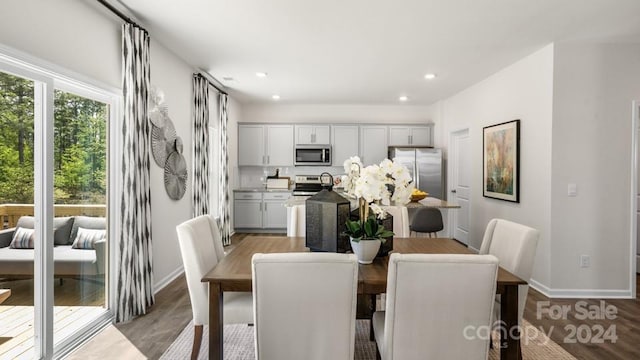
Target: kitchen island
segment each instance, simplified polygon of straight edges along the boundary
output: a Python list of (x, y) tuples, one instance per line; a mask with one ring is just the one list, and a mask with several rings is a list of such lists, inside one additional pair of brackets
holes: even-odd
[[(460, 205), (431, 197), (428, 197), (418, 202), (411, 202), (403, 206), (390, 206), (388, 211), (395, 214), (394, 219), (394, 229), (403, 229), (400, 231), (394, 230), (398, 233), (402, 234), (402, 237), (410, 237), (408, 227), (417, 209), (424, 207), (429, 207), (447, 210), (450, 209), (460, 208)], [(305, 236), (305, 206), (307, 197), (299, 196), (292, 196), (283, 203), (287, 208), (287, 232), (288, 236)], [(355, 200), (351, 200), (351, 208), (355, 209), (357, 205)]]

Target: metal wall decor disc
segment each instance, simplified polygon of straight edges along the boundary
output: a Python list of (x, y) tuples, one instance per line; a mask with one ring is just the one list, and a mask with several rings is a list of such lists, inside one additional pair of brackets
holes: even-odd
[(167, 121), (163, 127), (152, 127), (152, 137), (151, 141), (152, 149), (152, 154), (155, 161), (160, 167), (164, 167), (168, 156), (174, 151), (174, 142), (177, 135), (173, 124), (171, 120), (167, 118)]
[(163, 127), (165, 124), (168, 117), (168, 107), (159, 105), (155, 105), (150, 107), (149, 114), (149, 119), (154, 127)]
[(188, 175), (187, 165), (185, 159), (181, 154), (174, 152), (168, 156), (164, 169), (164, 180), (166, 192), (171, 199), (175, 200), (179, 200), (185, 195)]
[(175, 151), (179, 153), (180, 154), (182, 154), (183, 150), (183, 142), (180, 136), (175, 139), (174, 145), (175, 143)]

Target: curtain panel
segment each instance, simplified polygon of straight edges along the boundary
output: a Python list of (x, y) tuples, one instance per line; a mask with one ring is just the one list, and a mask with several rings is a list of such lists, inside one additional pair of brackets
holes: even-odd
[(209, 213), (209, 175), (210, 173), (209, 164), (209, 81), (199, 74), (194, 74), (193, 79), (193, 100), (192, 104), (193, 124), (193, 160), (192, 167), (194, 173), (192, 187), (192, 218)]
[(230, 227), (230, 200), (229, 177), (228, 164), (229, 160), (228, 153), (228, 136), (227, 131), (228, 119), (227, 106), (229, 97), (225, 94), (219, 93), (219, 135), (218, 168), (220, 173), (218, 185), (219, 226), (223, 245), (230, 245), (231, 241), (230, 236), (231, 232)]
[(150, 54), (149, 50), (150, 38), (145, 30), (133, 24), (123, 24), (122, 43), (124, 115), (122, 129), (122, 166), (121, 170), (123, 189), (121, 200), (121, 212), (120, 223), (121, 231), (117, 257), (118, 263), (116, 317), (117, 322), (124, 322), (144, 313), (154, 304), (151, 220), (150, 167), (150, 126), (148, 118), (148, 92), (150, 81)]

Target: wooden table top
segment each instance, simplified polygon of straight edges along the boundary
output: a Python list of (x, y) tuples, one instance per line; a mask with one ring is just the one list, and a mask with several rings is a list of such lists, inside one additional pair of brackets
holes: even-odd
[(432, 197), (426, 197), (426, 198), (417, 202), (411, 202), (405, 205), (410, 209), (414, 208), (427, 207), (432, 207), (442, 209), (457, 208), (461, 208), (461, 206), (457, 204), (436, 198)]
[[(305, 239), (301, 237), (268, 237), (250, 237), (245, 239), (218, 264), (203, 277), (202, 282), (220, 283), (223, 291), (251, 291), (252, 274), (251, 269), (251, 258), (254, 253), (305, 252), (310, 251), (305, 246)], [(394, 238), (393, 244), (394, 252), (403, 253), (456, 254), (474, 254), (467, 247), (454, 240), (446, 238)], [(373, 264), (359, 266), (359, 293), (370, 294), (386, 292), (387, 269), (388, 257), (376, 258)], [(506, 270), (499, 268), (497, 281), (499, 286), (528, 284), (526, 282)]]
[(11, 289), (0, 289), (0, 304), (4, 302), (11, 294)]

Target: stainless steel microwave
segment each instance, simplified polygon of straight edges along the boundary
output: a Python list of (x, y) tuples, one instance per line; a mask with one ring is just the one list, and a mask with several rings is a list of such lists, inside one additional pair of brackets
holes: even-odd
[(331, 145), (296, 145), (295, 150), (295, 166), (331, 166)]

